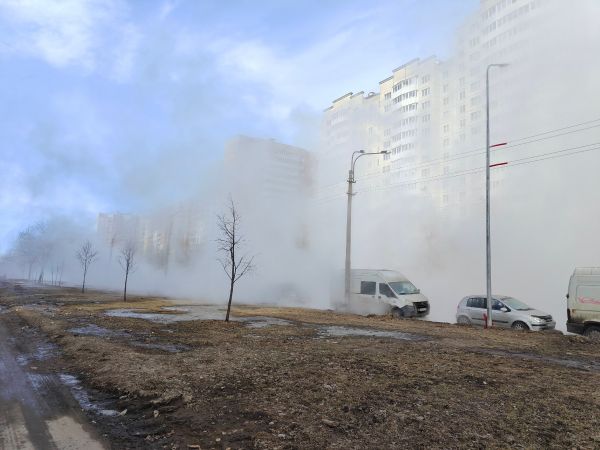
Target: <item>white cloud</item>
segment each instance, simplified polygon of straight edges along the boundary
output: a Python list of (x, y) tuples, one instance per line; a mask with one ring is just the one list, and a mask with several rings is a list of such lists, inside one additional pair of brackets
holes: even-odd
[(131, 61), (137, 45), (139, 35), (135, 27), (127, 21), (128, 7), (120, 0), (5, 0), (0, 5), (0, 16), (12, 32), (7, 35), (9, 45), (13, 52), (41, 59), (51, 65), (61, 68), (75, 66), (88, 71), (97, 70), (100, 65), (108, 64), (108, 74), (120, 79), (125, 78), (131, 67)]

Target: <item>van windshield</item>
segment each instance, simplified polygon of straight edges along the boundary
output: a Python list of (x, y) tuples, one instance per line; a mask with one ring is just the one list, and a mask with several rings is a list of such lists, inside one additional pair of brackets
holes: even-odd
[(411, 282), (405, 281), (397, 281), (395, 282), (390, 282), (388, 283), (391, 288), (395, 292), (399, 295), (410, 294), (415, 294), (420, 292)]
[(516, 310), (523, 311), (531, 310), (534, 308), (532, 308), (526, 304), (514, 298), (505, 298), (501, 301), (511, 308)]

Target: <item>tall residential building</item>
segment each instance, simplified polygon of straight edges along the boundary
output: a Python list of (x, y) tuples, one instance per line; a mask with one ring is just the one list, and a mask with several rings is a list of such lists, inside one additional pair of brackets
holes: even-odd
[[(289, 244), (300, 248), (308, 246), (308, 215), (307, 203), (313, 189), (314, 160), (310, 152), (301, 148), (277, 142), (273, 139), (266, 139), (244, 136), (238, 136), (225, 143), (225, 184), (228, 189), (255, 231), (255, 235), (263, 235), (257, 239), (272, 239), (277, 235), (286, 240), (282, 245)], [(290, 235), (292, 242), (287, 242)]]
[[(412, 60), (394, 70), (391, 76), (381, 81), (379, 93), (346, 95), (335, 100), (324, 112), (322, 123), (322, 144), (319, 152), (320, 180), (334, 178), (337, 184), (319, 181), (318, 195), (323, 198), (342, 192), (341, 173), (347, 173), (350, 156), (356, 150), (378, 151), (387, 150), (389, 155), (364, 159), (359, 166), (363, 190), (393, 189), (410, 194), (426, 195), (438, 207), (457, 207), (459, 211), (483, 200), (483, 159), (481, 154), (485, 145), (485, 69), (489, 63), (512, 63), (508, 70), (494, 70), (491, 84), (494, 95), (489, 106), (495, 122), (491, 140), (500, 139), (509, 131), (515, 132), (514, 108), (524, 86), (520, 81), (528, 69), (526, 62), (535, 55), (534, 38), (542, 33), (543, 18), (551, 15), (553, 0), (481, 0), (479, 7), (457, 31), (455, 52), (446, 62), (433, 57)], [(494, 189), (503, 184), (503, 169), (494, 170)]]
[[(379, 95), (371, 92), (366, 95), (362, 91), (355, 94), (351, 92), (333, 101), (331, 106), (324, 111), (321, 133), (320, 152), (318, 156), (317, 194), (326, 194), (330, 186), (335, 185), (339, 188), (340, 181), (347, 177), (353, 151), (363, 150), (367, 152), (377, 152), (382, 151)], [(383, 164), (383, 157), (368, 158), (367, 164), (358, 166), (359, 173), (374, 174), (379, 173)]]
[(313, 160), (309, 152), (301, 148), (277, 142), (273, 139), (266, 139), (244, 136), (237, 136), (228, 141), (225, 146), (225, 170), (228, 181), (234, 189), (239, 189), (240, 196), (249, 191), (257, 199), (270, 201), (279, 199), (286, 200), (292, 197), (308, 195), (312, 188)]

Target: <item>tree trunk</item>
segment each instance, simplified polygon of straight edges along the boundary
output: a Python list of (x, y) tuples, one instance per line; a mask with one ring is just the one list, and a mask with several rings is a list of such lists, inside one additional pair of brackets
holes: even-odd
[(82, 288), (81, 292), (84, 293), (85, 291), (85, 286), (86, 274), (87, 270), (85, 268), (84, 270), (83, 279)]
[(124, 290), (123, 301), (126, 302), (127, 285), (128, 275), (128, 271), (126, 271), (125, 281), (124, 286)]
[(231, 305), (232, 301), (232, 297), (234, 288), (234, 280), (232, 279), (230, 284), (230, 288), (228, 304), (227, 310), (226, 317), (225, 321), (229, 321)]

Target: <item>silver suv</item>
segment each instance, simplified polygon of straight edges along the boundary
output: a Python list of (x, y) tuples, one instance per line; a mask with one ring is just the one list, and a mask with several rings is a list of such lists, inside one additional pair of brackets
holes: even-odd
[[(492, 318), (493, 326), (523, 330), (539, 330), (554, 329), (556, 324), (551, 315), (539, 310), (534, 309), (522, 302), (514, 298), (505, 296), (494, 296), (492, 299)], [(456, 321), (459, 324), (470, 324), (484, 326), (487, 313), (487, 299), (485, 295), (472, 295), (462, 299), (457, 308)]]

